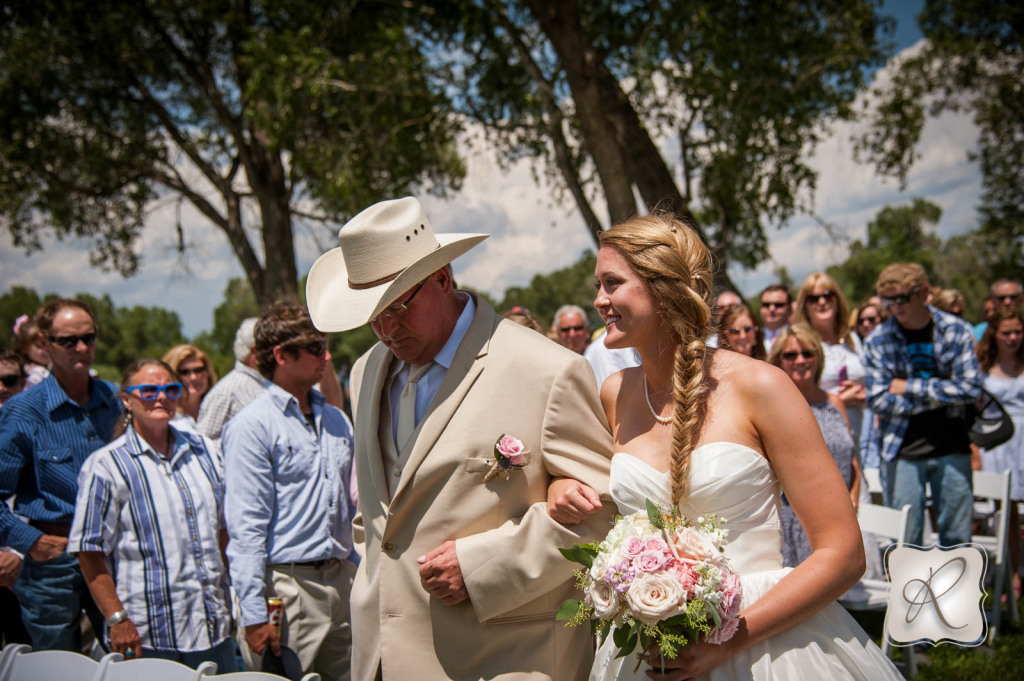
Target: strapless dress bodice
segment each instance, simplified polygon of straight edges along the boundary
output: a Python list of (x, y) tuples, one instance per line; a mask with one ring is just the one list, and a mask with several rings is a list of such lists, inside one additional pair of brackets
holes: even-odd
[[(716, 442), (703, 445), (692, 452), (689, 489), (679, 507), (682, 514), (690, 519), (715, 512), (723, 521), (728, 533), (726, 540), (726, 554), (740, 575), (782, 568), (779, 498), (779, 483), (768, 460), (757, 451), (736, 443)], [(647, 498), (665, 507), (671, 504), (671, 479), (669, 474), (655, 469), (643, 461), (627, 453), (618, 453), (611, 460), (610, 494), (623, 515), (646, 509)]]

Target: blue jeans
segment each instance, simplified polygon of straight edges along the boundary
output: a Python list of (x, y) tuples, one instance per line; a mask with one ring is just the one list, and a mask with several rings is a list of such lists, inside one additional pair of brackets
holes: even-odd
[(14, 586), (14, 591), (21, 605), (23, 622), (31, 638), (33, 650), (62, 650), (81, 652), (82, 647), (81, 624), (81, 613), (85, 610), (98, 637), (103, 636), (104, 619), (93, 601), (76, 559), (64, 554), (49, 561), (39, 562), (25, 555), (20, 574)]
[(880, 469), (885, 505), (897, 509), (910, 503), (910, 529), (906, 542), (919, 546), (923, 545), (923, 522), (926, 503), (926, 483), (930, 484), (940, 546), (953, 546), (970, 542), (973, 516), (972, 473), (969, 454), (950, 454), (921, 460), (896, 459), (882, 464)]
[(212, 648), (204, 651), (186, 652), (167, 650), (158, 650), (143, 648), (142, 657), (158, 658), (175, 661), (195, 669), (203, 662), (210, 661), (217, 663), (217, 674), (232, 673), (238, 671), (236, 659), (234, 638), (229, 637)]

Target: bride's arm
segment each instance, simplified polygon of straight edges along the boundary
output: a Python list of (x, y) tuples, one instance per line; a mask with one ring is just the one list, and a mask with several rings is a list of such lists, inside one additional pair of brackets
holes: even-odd
[(685, 650), (674, 660), (666, 662), (666, 675), (649, 670), (649, 677), (667, 681), (698, 676), (716, 667), (736, 652), (788, 629), (810, 617), (848, 590), (864, 573), (865, 559), (859, 528), (850, 498), (837, 467), (827, 449), (816, 421), (807, 404), (790, 379), (774, 367), (762, 362), (757, 368), (745, 366), (743, 380), (734, 382), (730, 389), (736, 390), (740, 408), (759, 437), (786, 494), (810, 541), (812, 554), (755, 603), (740, 612), (740, 628), (733, 638), (721, 645), (699, 644)]

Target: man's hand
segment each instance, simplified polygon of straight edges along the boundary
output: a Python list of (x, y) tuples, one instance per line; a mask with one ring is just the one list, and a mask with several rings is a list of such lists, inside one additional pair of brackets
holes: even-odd
[(109, 633), (111, 646), (111, 650), (122, 654), (128, 659), (142, 657), (141, 639), (134, 624), (129, 620), (125, 620), (109, 628)]
[(555, 478), (549, 485), (547, 500), (547, 512), (552, 519), (564, 526), (572, 526), (584, 521), (589, 515), (599, 510), (602, 506), (598, 493), (590, 487), (572, 478)]
[(900, 379), (896, 378), (891, 381), (889, 388), (889, 393), (896, 395), (901, 395), (906, 393), (907, 379)]
[(434, 597), (440, 600), (447, 605), (453, 605), (469, 599), (469, 595), (464, 582), (453, 541), (448, 541), (424, 556), (417, 557), (417, 563), (421, 566), (419, 572), (424, 589)]
[(20, 557), (14, 553), (9, 551), (0, 551), (0, 587), (12, 588), (20, 572), (22, 565), (22, 561)]
[(58, 557), (65, 553), (68, 541), (67, 537), (63, 537), (52, 535), (42, 535), (30, 548), (29, 555), (35, 560), (39, 562), (46, 562)]
[(280, 656), (280, 642), (274, 625), (269, 621), (264, 623), (246, 626), (246, 642), (255, 655), (261, 656), (268, 645), (275, 656)]

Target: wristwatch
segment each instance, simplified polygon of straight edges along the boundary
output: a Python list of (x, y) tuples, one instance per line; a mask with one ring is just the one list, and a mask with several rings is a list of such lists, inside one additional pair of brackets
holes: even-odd
[(105, 623), (108, 628), (110, 628), (120, 623), (129, 619), (127, 612), (123, 609), (115, 612), (105, 619)]

